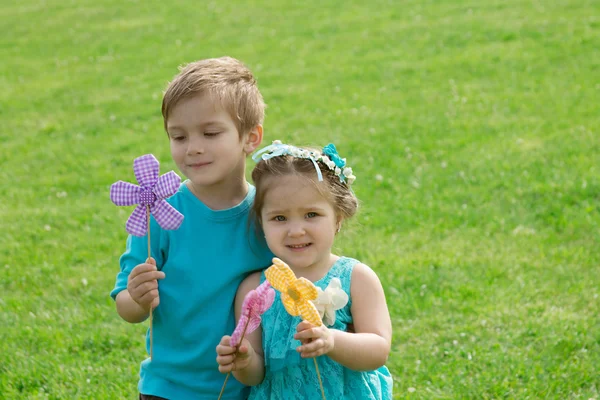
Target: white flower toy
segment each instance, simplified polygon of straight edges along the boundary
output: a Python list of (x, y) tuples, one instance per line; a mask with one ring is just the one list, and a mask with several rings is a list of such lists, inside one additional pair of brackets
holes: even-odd
[(327, 288), (323, 290), (317, 286), (318, 296), (313, 302), (319, 312), (323, 322), (327, 326), (331, 326), (335, 323), (336, 317), (336, 311), (344, 307), (349, 301), (348, 295), (342, 288), (340, 278), (332, 278)]

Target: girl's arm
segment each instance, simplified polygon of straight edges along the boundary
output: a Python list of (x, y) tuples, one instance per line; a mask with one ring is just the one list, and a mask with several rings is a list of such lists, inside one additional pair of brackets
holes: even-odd
[[(363, 264), (358, 264), (353, 268), (351, 288), (352, 304), (351, 311), (353, 318), (355, 333), (346, 332), (333, 329), (329, 329), (324, 326), (311, 328), (309, 322), (302, 322), (298, 328), (297, 339), (303, 340), (303, 344), (297, 349), (303, 357), (314, 357), (325, 353), (332, 359), (350, 369), (360, 371), (374, 370), (384, 365), (387, 360), (391, 347), (392, 325), (382, 285), (378, 277), (370, 268)], [(313, 339), (310, 343), (307, 339)]]
[[(249, 386), (253, 386), (261, 383), (264, 377), (264, 364), (262, 344), (262, 328), (259, 326), (254, 332), (244, 335), (244, 339), (240, 345), (238, 351), (229, 345), (230, 336), (225, 336), (217, 348), (217, 361), (220, 365), (219, 370), (224, 373), (231, 371), (236, 379), (240, 382)], [(246, 278), (240, 285), (237, 292), (235, 302), (235, 310), (236, 324), (240, 318), (244, 299), (247, 293), (259, 286), (260, 282), (260, 273), (254, 273)]]

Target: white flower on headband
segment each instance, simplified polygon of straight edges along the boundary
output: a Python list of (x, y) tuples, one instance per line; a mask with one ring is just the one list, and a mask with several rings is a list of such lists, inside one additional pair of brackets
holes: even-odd
[(321, 161), (325, 163), (330, 170), (334, 170), (336, 168), (335, 163), (331, 160), (325, 155), (322, 155), (321, 157)]
[(335, 323), (336, 317), (336, 311), (344, 307), (348, 302), (349, 298), (347, 293), (342, 288), (340, 279), (336, 277), (331, 280), (327, 288), (324, 291), (317, 286), (318, 296), (313, 302), (319, 312), (323, 322), (327, 326), (331, 326)]
[(357, 177), (353, 175), (353, 172), (351, 167), (345, 167), (343, 171), (343, 175), (345, 176), (347, 180), (349, 185), (351, 185), (354, 181), (356, 178)]

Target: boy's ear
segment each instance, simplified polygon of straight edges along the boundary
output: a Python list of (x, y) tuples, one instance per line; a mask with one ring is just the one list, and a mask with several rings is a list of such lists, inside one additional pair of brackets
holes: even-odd
[(263, 127), (259, 124), (252, 128), (245, 137), (244, 150), (246, 154), (252, 153), (259, 147), (262, 142), (263, 136)]

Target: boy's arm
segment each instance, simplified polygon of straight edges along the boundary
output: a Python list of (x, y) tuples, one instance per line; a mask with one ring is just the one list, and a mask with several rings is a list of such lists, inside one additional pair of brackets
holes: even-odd
[[(161, 246), (161, 232), (155, 220), (151, 218), (151, 226), (152, 254), (155, 259), (146, 259), (148, 251), (146, 238), (129, 235), (126, 244), (126, 249), (119, 260), (120, 270), (116, 278), (115, 286), (110, 295), (115, 301), (117, 313), (126, 321), (132, 323), (140, 323), (147, 319), (151, 302), (154, 308), (158, 305), (158, 300), (153, 299), (158, 297), (157, 279), (164, 279), (164, 273), (156, 271), (156, 265), (162, 266), (163, 260)], [(132, 292), (131, 280), (137, 275), (138, 277), (135, 283), (136, 293)], [(155, 283), (148, 283), (149, 288), (140, 287), (142, 283), (153, 280)], [(141, 275), (141, 273), (153, 271), (150, 275)], [(141, 265), (147, 266), (140, 270)], [(152, 289), (155, 293), (149, 293)], [(146, 293), (147, 297), (143, 298)]]
[[(311, 357), (326, 354), (335, 361), (353, 370), (360, 371), (374, 370), (384, 365), (387, 360), (391, 346), (392, 325), (383, 289), (378, 277), (370, 268), (363, 264), (358, 264), (353, 268), (351, 289), (352, 303), (351, 311), (353, 318), (355, 333), (347, 332), (323, 327), (314, 327), (305, 321), (300, 324), (295, 338), (305, 341), (303, 345), (298, 348), (303, 357)], [(310, 343), (307, 339), (313, 339)]]
[(163, 272), (156, 269), (156, 263), (154, 259), (150, 258), (143, 264), (137, 265), (131, 272), (128, 277), (127, 288), (118, 293), (116, 299), (116, 306), (118, 314), (126, 321), (132, 323), (138, 323), (144, 321), (148, 316), (151, 305), (153, 310), (159, 304), (158, 281), (166, 276)]
[[(251, 386), (257, 385), (263, 381), (265, 372), (262, 343), (262, 327), (260, 326), (253, 332), (244, 336), (252, 348), (247, 351), (252, 357), (248, 366), (242, 370), (237, 371), (233, 371), (233, 375), (237, 380), (246, 385)], [(260, 272), (256, 272), (247, 277), (240, 285), (237, 292), (235, 302), (235, 310), (236, 324), (240, 318), (244, 299), (247, 293), (257, 288), (260, 284)], [(239, 350), (244, 350), (242, 345)]]
[(116, 306), (117, 312), (122, 319), (128, 322), (133, 323), (139, 323), (144, 321), (148, 318), (149, 314), (149, 310), (145, 310), (138, 304), (132, 299), (127, 289), (125, 289), (118, 293), (116, 299)]

